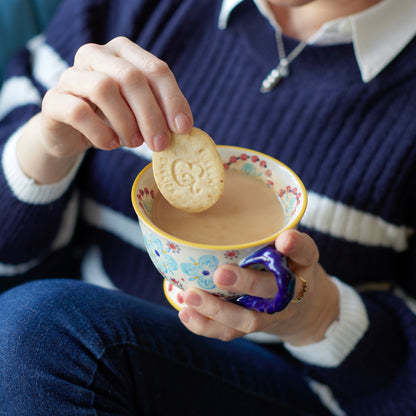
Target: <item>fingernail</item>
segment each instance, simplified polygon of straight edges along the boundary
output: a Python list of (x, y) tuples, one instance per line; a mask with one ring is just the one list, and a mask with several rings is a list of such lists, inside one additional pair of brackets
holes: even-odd
[(114, 138), (110, 144), (110, 148), (112, 149), (116, 149), (120, 147), (120, 142), (118, 138)]
[(179, 317), (181, 321), (185, 324), (189, 322), (191, 318), (189, 312), (186, 310), (180, 310), (179, 313)]
[(198, 294), (194, 292), (190, 291), (185, 293), (184, 298), (185, 302), (189, 305), (193, 306), (198, 307), (202, 304), (202, 300), (199, 294)]
[(233, 271), (229, 270), (223, 270), (219, 277), (219, 283), (222, 285), (227, 286), (231, 286), (235, 284), (237, 280), (237, 276)]
[(139, 147), (141, 145), (143, 141), (141, 137), (137, 134), (136, 134), (132, 137), (131, 141), (132, 147)]
[(154, 136), (153, 141), (154, 150), (157, 151), (161, 151), (165, 149), (168, 146), (169, 142), (169, 138), (167, 133), (163, 132)]
[(192, 126), (191, 119), (184, 113), (178, 113), (175, 118), (175, 122), (176, 128), (179, 133), (184, 133), (188, 131)]

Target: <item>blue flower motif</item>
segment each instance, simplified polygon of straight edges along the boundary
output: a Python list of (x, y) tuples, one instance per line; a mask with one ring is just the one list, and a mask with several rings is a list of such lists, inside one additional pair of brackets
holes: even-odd
[(218, 265), (218, 260), (215, 256), (205, 255), (201, 257), (196, 261), (192, 258), (189, 259), (193, 262), (191, 263), (182, 263), (180, 266), (183, 272), (188, 275), (191, 276), (190, 281), (196, 280), (199, 286), (204, 289), (211, 289), (215, 288), (215, 284), (213, 282), (213, 274), (216, 269)]
[(161, 273), (165, 275), (169, 273), (173, 274), (178, 268), (177, 262), (169, 255), (168, 255), (166, 250), (164, 250), (162, 243), (158, 237), (153, 234), (146, 235), (145, 236), (145, 243), (148, 249), (149, 254), (152, 260), (159, 271)]
[(251, 163), (244, 163), (246, 164), (242, 165), (240, 170), (241, 172), (246, 174), (249, 176), (258, 177), (262, 176), (263, 172), (261, 170), (258, 174), (256, 167)]

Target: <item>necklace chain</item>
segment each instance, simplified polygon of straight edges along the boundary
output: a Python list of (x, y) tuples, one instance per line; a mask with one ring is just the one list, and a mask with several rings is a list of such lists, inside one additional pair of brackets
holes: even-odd
[(263, 81), (259, 92), (265, 93), (269, 92), (284, 78), (288, 77), (290, 73), (289, 70), (289, 65), (303, 50), (307, 45), (307, 41), (302, 41), (286, 56), (285, 48), (284, 46), (282, 34), (278, 33), (276, 36), (279, 58), (279, 63), (277, 67), (272, 70), (269, 74)]

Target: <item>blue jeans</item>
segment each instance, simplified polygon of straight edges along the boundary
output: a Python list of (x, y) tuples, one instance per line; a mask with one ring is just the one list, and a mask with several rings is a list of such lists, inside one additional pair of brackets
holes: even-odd
[(78, 281), (56, 279), (28, 283), (10, 290), (0, 296), (0, 416), (162, 415), (175, 414), (200, 416), (268, 413), (278, 415), (323, 415), (328, 414), (307, 386), (295, 362), (278, 352), (242, 339), (226, 343), (194, 335), (181, 324), (174, 311), (119, 292), (101, 288)]

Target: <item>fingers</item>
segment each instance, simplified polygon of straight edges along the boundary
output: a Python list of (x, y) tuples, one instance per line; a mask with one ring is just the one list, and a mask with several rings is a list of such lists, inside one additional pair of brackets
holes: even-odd
[(226, 341), (257, 331), (260, 324), (259, 313), (251, 311), (229, 302), (224, 301), (212, 295), (201, 290), (191, 289), (184, 292), (184, 301), (191, 307), (182, 309), (178, 314), (182, 322), (188, 329), (197, 334)]
[(277, 289), (277, 284), (273, 274), (271, 272), (259, 271), (249, 268), (241, 268), (234, 264), (229, 264), (219, 267), (214, 274), (214, 282), (216, 286), (230, 291), (236, 293), (242, 293), (267, 298), (272, 298), (275, 296)]
[(179, 313), (179, 317), (182, 323), (192, 332), (198, 335), (205, 336), (205, 337), (218, 339), (224, 341), (229, 341), (244, 336), (245, 334), (211, 319), (191, 308), (183, 308)]
[(307, 267), (318, 263), (319, 259), (319, 251), (313, 239), (308, 235), (295, 230), (287, 230), (278, 236), (275, 243), (276, 249), (282, 254), (290, 258), (290, 263), (300, 267)]
[[(122, 96), (116, 83), (106, 74), (88, 71), (79, 71), (71, 68), (62, 75), (60, 82), (60, 87), (61, 93), (65, 92), (76, 97), (86, 96), (91, 103), (98, 108), (103, 122), (107, 123), (118, 136), (120, 144), (131, 147), (137, 147), (142, 143), (142, 139), (138, 134), (139, 130), (134, 116), (130, 110), (129, 106)], [(92, 124), (96, 127), (97, 122), (96, 117), (92, 117)], [(89, 135), (90, 138), (95, 137)]]
[[(89, 103), (82, 99), (55, 89), (50, 89), (45, 96), (42, 104), (43, 122), (46, 130), (54, 131), (57, 135), (45, 134), (50, 153), (60, 158), (70, 156), (83, 151), (92, 145), (104, 149), (109, 150), (117, 148), (120, 144), (117, 136), (109, 125), (103, 122), (100, 118), (94, 111)], [(74, 130), (66, 134), (72, 134), (72, 140), (59, 140), (66, 135), (62, 131), (70, 125)]]
[[(258, 331), (271, 316), (257, 312), (252, 311), (233, 303), (222, 300), (202, 290), (192, 289), (184, 292), (184, 301), (190, 307), (181, 310), (179, 314), (180, 319), (188, 329), (197, 334), (226, 341)], [(272, 273), (250, 269), (243, 269), (234, 264), (228, 264), (220, 267), (214, 272), (214, 282), (217, 286), (234, 292), (269, 298), (274, 297), (277, 289), (277, 285)]]
[(152, 54), (135, 44), (130, 42), (126, 43), (123, 38), (117, 38), (109, 43), (124, 56), (131, 60), (134, 65), (144, 73), (151, 89), (155, 97), (163, 112), (167, 117), (167, 121), (170, 129), (175, 132), (180, 133), (185, 133), (192, 127), (193, 123), (192, 114), (188, 103), (180, 89), (173, 74), (165, 62), (157, 58)]
[[(305, 318), (304, 311), (311, 307), (314, 303), (304, 301), (300, 304), (291, 303), (284, 310), (272, 315), (249, 310), (236, 304), (222, 300), (201, 290), (191, 289), (184, 292), (184, 300), (187, 306), (179, 312), (180, 319), (188, 329), (197, 334), (227, 341), (253, 332), (264, 331), (288, 338), (298, 336), (303, 342), (309, 335), (308, 328), (304, 326)], [(290, 230), (280, 234), (275, 243), (277, 250), (289, 258), (290, 266), (294, 272), (299, 272), (306, 277), (311, 288), (308, 292), (308, 297), (312, 296), (317, 276), (322, 272), (318, 262), (319, 256), (317, 247), (313, 240), (307, 235), (295, 230)], [(214, 283), (219, 287), (238, 293), (244, 293), (265, 298), (274, 297), (277, 289), (277, 284), (272, 273), (245, 268), (241, 268), (234, 264), (228, 264), (219, 267), (214, 274)], [(302, 284), (300, 279), (296, 279), (295, 295), (301, 294)]]
[(191, 129), (193, 120), (189, 105), (179, 88), (173, 74), (165, 63), (127, 39), (120, 37), (102, 46), (93, 44), (83, 45), (76, 54), (73, 67), (66, 70), (62, 75), (57, 86), (45, 95), (42, 106), (42, 141), (47, 152), (58, 157), (66, 157), (83, 151), (91, 146), (106, 150), (116, 149), (120, 146), (137, 147), (145, 141), (153, 151), (161, 151), (169, 144), (170, 132), (185, 133)]
[[(166, 120), (148, 83), (145, 74), (130, 61), (112, 53), (107, 49), (97, 45), (88, 45), (81, 48), (80, 53), (83, 59), (83, 63), (93, 70), (92, 75), (99, 78), (100, 90), (90, 98), (108, 118), (108, 114), (103, 107), (105, 102), (109, 103), (111, 109), (114, 113), (120, 100), (124, 101), (124, 112), (128, 109), (125, 117), (127, 123), (133, 119), (136, 134), (140, 131), (141, 135), (153, 150), (162, 150), (169, 142), (169, 129)], [(108, 102), (108, 97), (114, 97), (114, 105), (112, 99)], [(133, 127), (129, 124), (129, 130)], [(76, 62), (80, 61), (79, 57)]]
[[(265, 298), (271, 298), (275, 296), (277, 289), (276, 280), (271, 272), (259, 271), (249, 268), (241, 268), (234, 264), (228, 264), (219, 267), (214, 274), (214, 283), (219, 287), (235, 293), (242, 293)], [(319, 259), (319, 251), (313, 239), (309, 236), (296, 230), (290, 230), (281, 234), (277, 239), (275, 243), (276, 249), (281, 253), (289, 258), (289, 262), (292, 270), (296, 272), (296, 269), (304, 269), (310, 266), (317, 266)]]
[[(99, 104), (95, 102), (110, 121), (121, 118), (116, 115), (109, 117), (109, 112), (102, 108), (103, 101), (118, 94), (125, 103), (135, 121), (137, 130), (153, 150), (161, 150), (168, 145), (170, 130), (180, 133), (188, 131), (192, 127), (193, 121), (189, 105), (181, 92), (171, 71), (165, 63), (133, 43), (123, 38), (117, 38), (103, 46), (89, 44), (81, 47), (75, 58), (75, 68), (84, 71), (105, 74), (108, 78), (102, 77), (99, 82), (100, 90), (93, 97), (98, 97)], [(128, 119), (125, 135), (130, 136), (132, 128), (132, 121)], [(122, 114), (123, 109), (117, 111)], [(119, 102), (118, 97), (115, 102)]]

